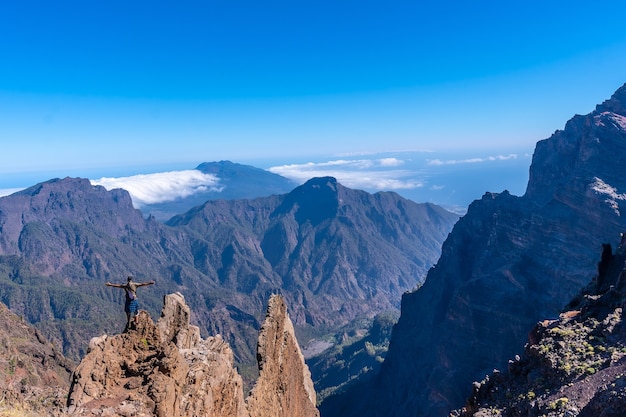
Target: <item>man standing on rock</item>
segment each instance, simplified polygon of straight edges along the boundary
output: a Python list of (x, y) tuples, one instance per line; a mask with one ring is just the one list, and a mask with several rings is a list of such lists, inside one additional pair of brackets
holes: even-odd
[(125, 310), (127, 318), (127, 322), (124, 331), (125, 332), (129, 330), (131, 321), (131, 317), (135, 320), (138, 313), (139, 307), (137, 299), (137, 295), (136, 291), (138, 287), (146, 286), (155, 284), (154, 280), (149, 282), (137, 283), (133, 282), (132, 276), (128, 276), (126, 284), (113, 284), (107, 281), (106, 286), (121, 288), (125, 289)]

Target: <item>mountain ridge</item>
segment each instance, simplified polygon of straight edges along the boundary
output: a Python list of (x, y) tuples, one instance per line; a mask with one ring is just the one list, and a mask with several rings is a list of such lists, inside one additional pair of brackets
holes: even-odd
[(538, 142), (533, 158), (527, 190), (523, 197), (514, 197), (507, 192), (486, 194), (471, 204), (466, 215), (459, 220), (444, 243), (439, 261), (428, 273), (426, 281), (418, 290), (403, 295), (400, 320), (394, 327), (388, 353), (376, 381), (347, 395), (372, 397), (362, 392), (376, 392), (378, 402), (361, 401), (351, 410), (338, 403), (351, 401), (343, 397), (330, 401), (322, 411), (326, 416), (374, 415), (383, 411), (390, 416), (444, 416), (466, 400), (468, 387), (494, 368), (505, 366), (507, 360), (515, 355), (528, 330), (541, 318), (554, 316), (586, 283), (596, 268), (597, 254), (603, 243), (618, 244), (619, 236), (615, 231), (626, 229), (626, 203), (621, 193), (626, 187), (626, 178), (619, 174), (626, 161), (626, 125), (619, 123), (625, 114), (607, 113), (603, 110), (624, 110), (626, 84), (595, 111), (585, 116), (577, 115), (567, 122), (564, 130), (558, 130), (549, 138)]
[[(328, 332), (328, 327), (347, 323), (362, 315), (371, 316), (397, 303), (402, 292), (419, 284), (429, 266), (438, 255), (439, 245), (458, 217), (434, 205), (419, 205), (393, 193), (371, 194), (346, 188), (335, 182), (336, 192), (343, 193), (345, 212), (316, 225), (308, 219), (296, 219), (295, 213), (302, 210), (313, 212), (316, 201), (295, 199), (296, 212), (273, 213), (290, 194), (246, 200), (212, 200), (179, 216), (166, 225), (153, 218), (145, 218), (134, 208), (127, 192), (119, 189), (108, 191), (83, 179), (64, 178), (42, 183), (17, 194), (0, 198), (0, 300), (32, 323), (71, 358), (81, 357), (86, 350), (86, 338), (102, 333), (112, 333), (122, 328), (122, 293), (104, 287), (106, 281), (116, 282), (132, 273), (138, 281), (156, 279), (156, 285), (140, 291), (141, 306), (152, 314), (157, 314), (164, 293), (183, 292), (194, 312), (193, 320), (205, 334), (221, 334), (232, 344), (236, 360), (240, 365), (255, 361), (256, 333), (261, 325), (263, 306), (272, 293), (281, 292), (291, 307), (296, 331)], [(359, 234), (351, 232), (345, 222), (359, 224)], [(341, 297), (324, 295), (335, 288), (341, 289)], [(302, 186), (317, 184), (326, 187), (329, 180), (325, 179)], [(380, 201), (366, 210), (361, 206), (370, 201)], [(386, 207), (393, 208), (393, 216), (387, 216)], [(374, 242), (385, 243), (374, 249)], [(401, 259), (396, 265), (390, 259)]]

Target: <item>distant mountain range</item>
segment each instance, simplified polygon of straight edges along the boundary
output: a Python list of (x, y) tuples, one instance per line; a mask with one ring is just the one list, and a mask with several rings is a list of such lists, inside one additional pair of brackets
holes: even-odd
[(388, 352), (379, 375), (372, 381), (356, 388), (345, 396), (332, 399), (322, 406), (324, 416), (447, 416), (451, 409), (463, 406), (471, 391), (472, 381), (480, 381), (495, 368), (506, 369), (508, 360), (521, 353), (528, 334), (539, 320), (555, 318), (564, 307), (596, 273), (603, 244), (620, 245), (620, 232), (626, 230), (626, 176), (622, 173), (626, 162), (626, 84), (613, 95), (589, 114), (575, 116), (549, 138), (538, 143), (534, 154), (527, 191), (522, 197), (515, 197), (506, 192), (499, 194), (488, 193), (470, 205), (467, 214), (460, 219), (443, 245), (441, 257), (420, 289), (403, 295), (400, 320), (394, 328)]
[(181, 292), (194, 312), (193, 322), (206, 334), (220, 333), (233, 347), (236, 362), (244, 367), (255, 362), (257, 334), (270, 294), (281, 293), (289, 306), (292, 320), (301, 337), (309, 338), (390, 309), (397, 309), (401, 294), (420, 285), (441, 251), (439, 247), (459, 217), (435, 205), (414, 203), (388, 191), (374, 194), (345, 188), (331, 177), (313, 179), (285, 194), (246, 200), (209, 200), (164, 224), (134, 208), (128, 193), (121, 189), (107, 190), (84, 179), (68, 178), (44, 182), (12, 195), (0, 198), (0, 299), (13, 311), (32, 323), (70, 357), (76, 359), (84, 355), (90, 337), (105, 333), (111, 334), (121, 331), (125, 322), (122, 291), (104, 286), (106, 281), (119, 282), (131, 273), (137, 281), (155, 279), (157, 285), (139, 289), (140, 304), (154, 316), (158, 314), (164, 293)]
[(244, 165), (227, 161), (207, 162), (198, 165), (195, 169), (206, 174), (211, 174), (218, 178), (218, 190), (208, 189), (194, 193), (188, 196), (177, 198), (176, 200), (159, 203), (145, 204), (140, 209), (144, 214), (154, 216), (157, 220), (165, 221), (177, 214), (182, 214), (194, 207), (200, 205), (209, 200), (223, 199), (227, 200), (250, 199), (278, 194), (284, 194), (290, 192), (297, 184), (289, 179), (265, 170), (248, 165)]

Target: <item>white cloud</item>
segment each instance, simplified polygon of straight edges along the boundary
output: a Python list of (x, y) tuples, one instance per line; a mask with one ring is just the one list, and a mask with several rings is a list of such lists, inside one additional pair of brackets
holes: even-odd
[(506, 160), (517, 159), (517, 154), (511, 154), (507, 155), (490, 156), (482, 158), (471, 158), (459, 160), (448, 160), (434, 159), (428, 161), (428, 165), (434, 166), (464, 164), (479, 163), (495, 161), (502, 161)]
[(375, 190), (393, 190), (418, 188), (424, 186), (423, 182), (410, 177), (416, 173), (407, 170), (389, 169), (404, 164), (404, 161), (394, 158), (376, 159), (338, 160), (317, 163), (294, 164), (271, 167), (268, 171), (284, 176), (301, 184), (314, 177), (333, 176), (342, 184), (350, 188), (357, 188)]
[(93, 185), (100, 185), (109, 190), (117, 188), (121, 188), (127, 190), (132, 197), (133, 203), (137, 208), (147, 204), (152, 204), (175, 200), (175, 199), (189, 196), (198, 192), (211, 191), (221, 191), (223, 188), (219, 186), (219, 178), (211, 174), (206, 174), (196, 170), (183, 170), (141, 175), (136, 175), (127, 177), (111, 178), (104, 177), (97, 180), (90, 180)]
[(0, 189), (0, 197), (7, 196), (19, 191), (23, 190), (25, 188), (9, 188), (7, 189)]
[[(418, 148), (416, 149), (399, 149), (390, 151), (386, 151), (385, 154), (405, 154), (426, 153), (432, 153), (436, 151), (430, 149)], [(347, 152), (336, 154), (337, 157), (361, 157), (371, 155), (379, 155), (382, 153), (379, 151), (360, 151), (358, 152)]]
[(405, 162), (396, 158), (383, 158), (378, 160), (381, 166), (386, 167), (397, 166), (401, 165)]

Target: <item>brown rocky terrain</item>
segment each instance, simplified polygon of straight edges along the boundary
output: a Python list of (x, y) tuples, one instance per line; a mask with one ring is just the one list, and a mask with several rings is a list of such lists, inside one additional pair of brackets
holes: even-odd
[(276, 295), (271, 297), (258, 342), (259, 379), (246, 402), (244, 398), (242, 378), (234, 367), (232, 349), (218, 336), (201, 339), (198, 327), (189, 324), (190, 312), (181, 293), (166, 295), (160, 320), (155, 324), (146, 312), (142, 310), (129, 332), (113, 336), (104, 335), (91, 340), (88, 353), (74, 372), (68, 399), (68, 413), (73, 416), (149, 416), (166, 417), (207, 416), (226, 417), (285, 416), (318, 417), (310, 375), (300, 352), (283, 299)]
[(451, 413), (451, 417), (485, 417), (490, 416), (515, 417), (519, 416), (534, 417), (622, 417), (626, 415), (626, 327), (622, 316), (626, 305), (626, 247), (620, 246), (614, 256), (605, 251), (597, 277), (567, 307), (557, 318), (542, 320), (531, 330), (523, 354), (509, 360), (508, 370), (495, 371), (480, 382), (474, 382), (474, 390), (465, 407)]
[(250, 417), (268, 417), (319, 416), (316, 406), (316, 395), (310, 373), (296, 339), (293, 326), (288, 316), (287, 309), (281, 296), (273, 296), (270, 300), (266, 318), (259, 334), (258, 349), (258, 357), (260, 376), (247, 401)]
[(0, 303), (0, 415), (40, 416), (45, 415), (54, 415), (55, 409), (58, 416), (64, 404), (70, 382), (70, 376), (75, 364), (65, 358), (50, 342), (46, 341), (36, 329), (24, 322), (24, 320), (8, 310), (6, 306)]

